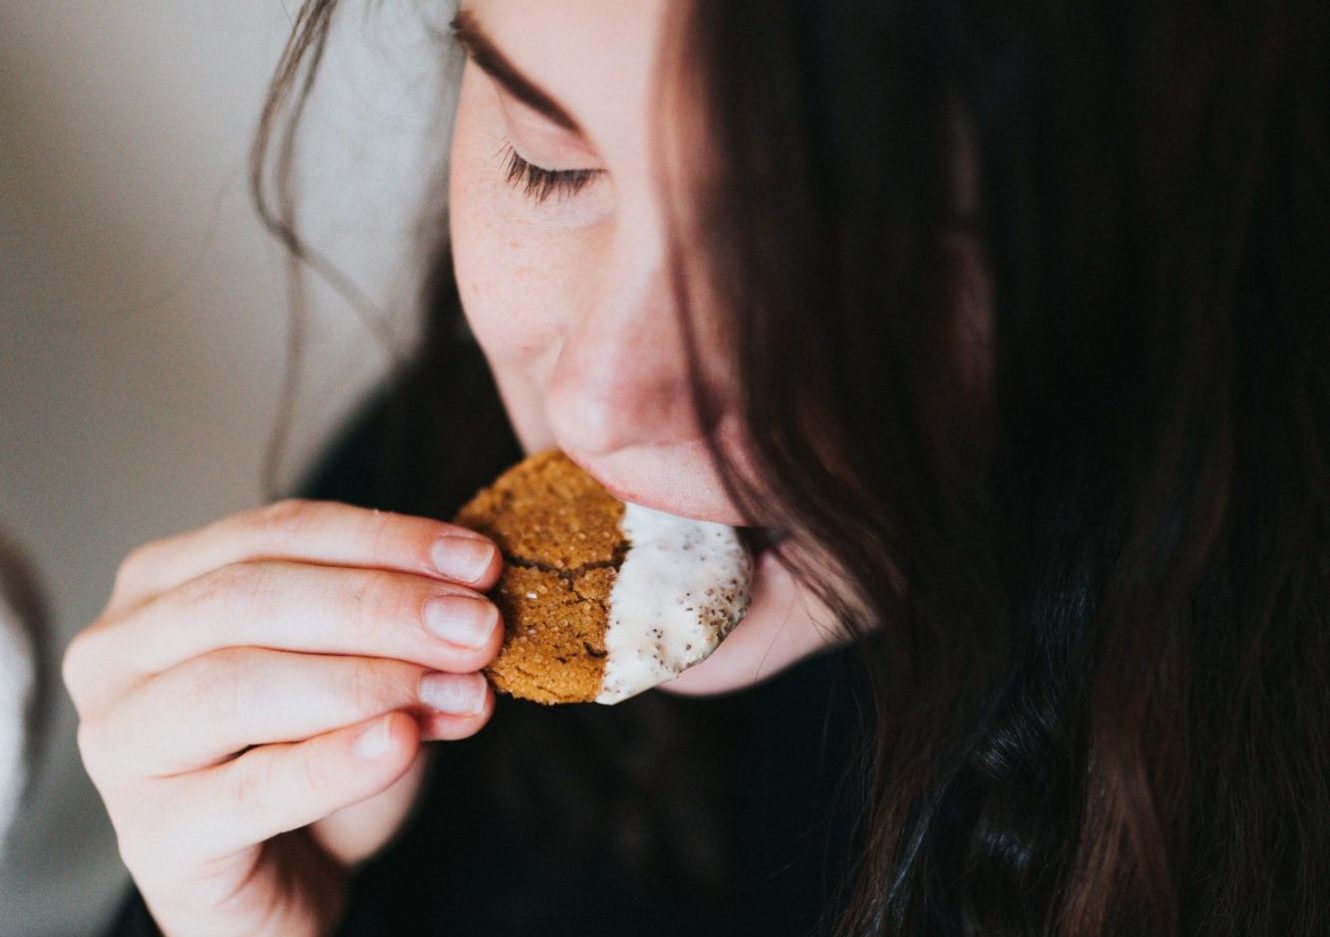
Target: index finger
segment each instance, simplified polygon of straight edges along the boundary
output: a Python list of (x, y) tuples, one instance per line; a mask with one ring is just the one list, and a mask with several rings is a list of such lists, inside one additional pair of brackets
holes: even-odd
[(119, 567), (109, 606), (114, 609), (137, 603), (178, 586), (210, 570), (238, 562), (262, 559), (284, 559), (324, 565), (361, 567), (413, 573), (463, 584), (484, 592), (496, 583), (502, 564), (498, 550), (486, 537), (465, 528), (433, 519), (353, 506), (337, 502), (290, 498), (226, 517), (203, 527), (146, 543), (130, 553)]

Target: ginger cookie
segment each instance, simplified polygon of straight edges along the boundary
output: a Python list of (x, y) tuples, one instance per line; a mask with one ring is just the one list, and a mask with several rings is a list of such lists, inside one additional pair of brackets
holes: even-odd
[(752, 560), (736, 529), (723, 524), (685, 519), (618, 500), (560, 451), (548, 451), (530, 457), (504, 473), (460, 510), (454, 522), (490, 537), (503, 553), (504, 570), (490, 596), (506, 622), (504, 646), (487, 672), (498, 691), (543, 703), (618, 702), (666, 681), (708, 656), (747, 610)]

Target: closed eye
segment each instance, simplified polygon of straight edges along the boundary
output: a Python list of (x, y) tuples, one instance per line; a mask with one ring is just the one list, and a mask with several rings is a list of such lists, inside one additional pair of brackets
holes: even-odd
[(575, 195), (605, 170), (589, 169), (553, 170), (537, 166), (522, 158), (510, 144), (505, 144), (506, 160), (504, 174), (507, 182), (539, 205), (551, 197), (566, 198)]

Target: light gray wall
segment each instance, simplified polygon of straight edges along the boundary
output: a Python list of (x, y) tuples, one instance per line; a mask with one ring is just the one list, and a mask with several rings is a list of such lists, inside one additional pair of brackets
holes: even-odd
[[(0, 524), (34, 557), (53, 608), (56, 652), (103, 607), (119, 559), (134, 545), (261, 503), (260, 458), (276, 409), (284, 365), (286, 287), (282, 253), (262, 231), (246, 199), (245, 157), (264, 89), (298, 5), (297, 0), (103, 0), (0, 0)], [(304, 195), (311, 236), (395, 321), (399, 342), (410, 343), (416, 275), (409, 252), (425, 174), (447, 147), (437, 79), (443, 49), (423, 29), (423, 18), (446, 23), (446, 5), (344, 1), (342, 17), (309, 118)], [(0, 936), (92, 933), (102, 925), (124, 882), (109, 824), (77, 758), (72, 710), (60, 685), (49, 756), (0, 872)], [(355, 313), (331, 291), (314, 283), (307, 363), (284, 478), (290, 480), (384, 369), (387, 358)]]

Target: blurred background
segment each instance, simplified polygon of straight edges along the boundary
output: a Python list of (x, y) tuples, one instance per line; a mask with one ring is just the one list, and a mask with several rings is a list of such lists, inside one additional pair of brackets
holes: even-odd
[[(121, 557), (138, 544), (262, 503), (262, 456), (276, 418), (286, 361), (287, 287), (284, 252), (263, 230), (248, 200), (247, 157), (267, 83), (299, 7), (299, 0), (237, 0), (191, 3), (178, 0), (6, 0), (0, 4), (0, 399), (0, 532), (27, 558), (43, 592), (49, 615), (48, 648), (56, 661), (70, 637), (100, 613)], [(312, 243), (365, 292), (404, 347), (414, 335), (416, 226), (429, 180), (445, 153), (448, 99), (444, 47), (432, 34), (448, 16), (445, 1), (393, 4), (343, 0), (303, 136), (302, 225)], [(52, 687), (44, 753), (0, 859), (0, 937), (94, 933), (106, 924), (126, 882), (109, 823), (77, 757), (73, 709), (58, 678)], [(360, 315), (341, 295), (310, 277), (306, 356), (280, 479), (289, 486), (386, 370), (390, 357)]]

